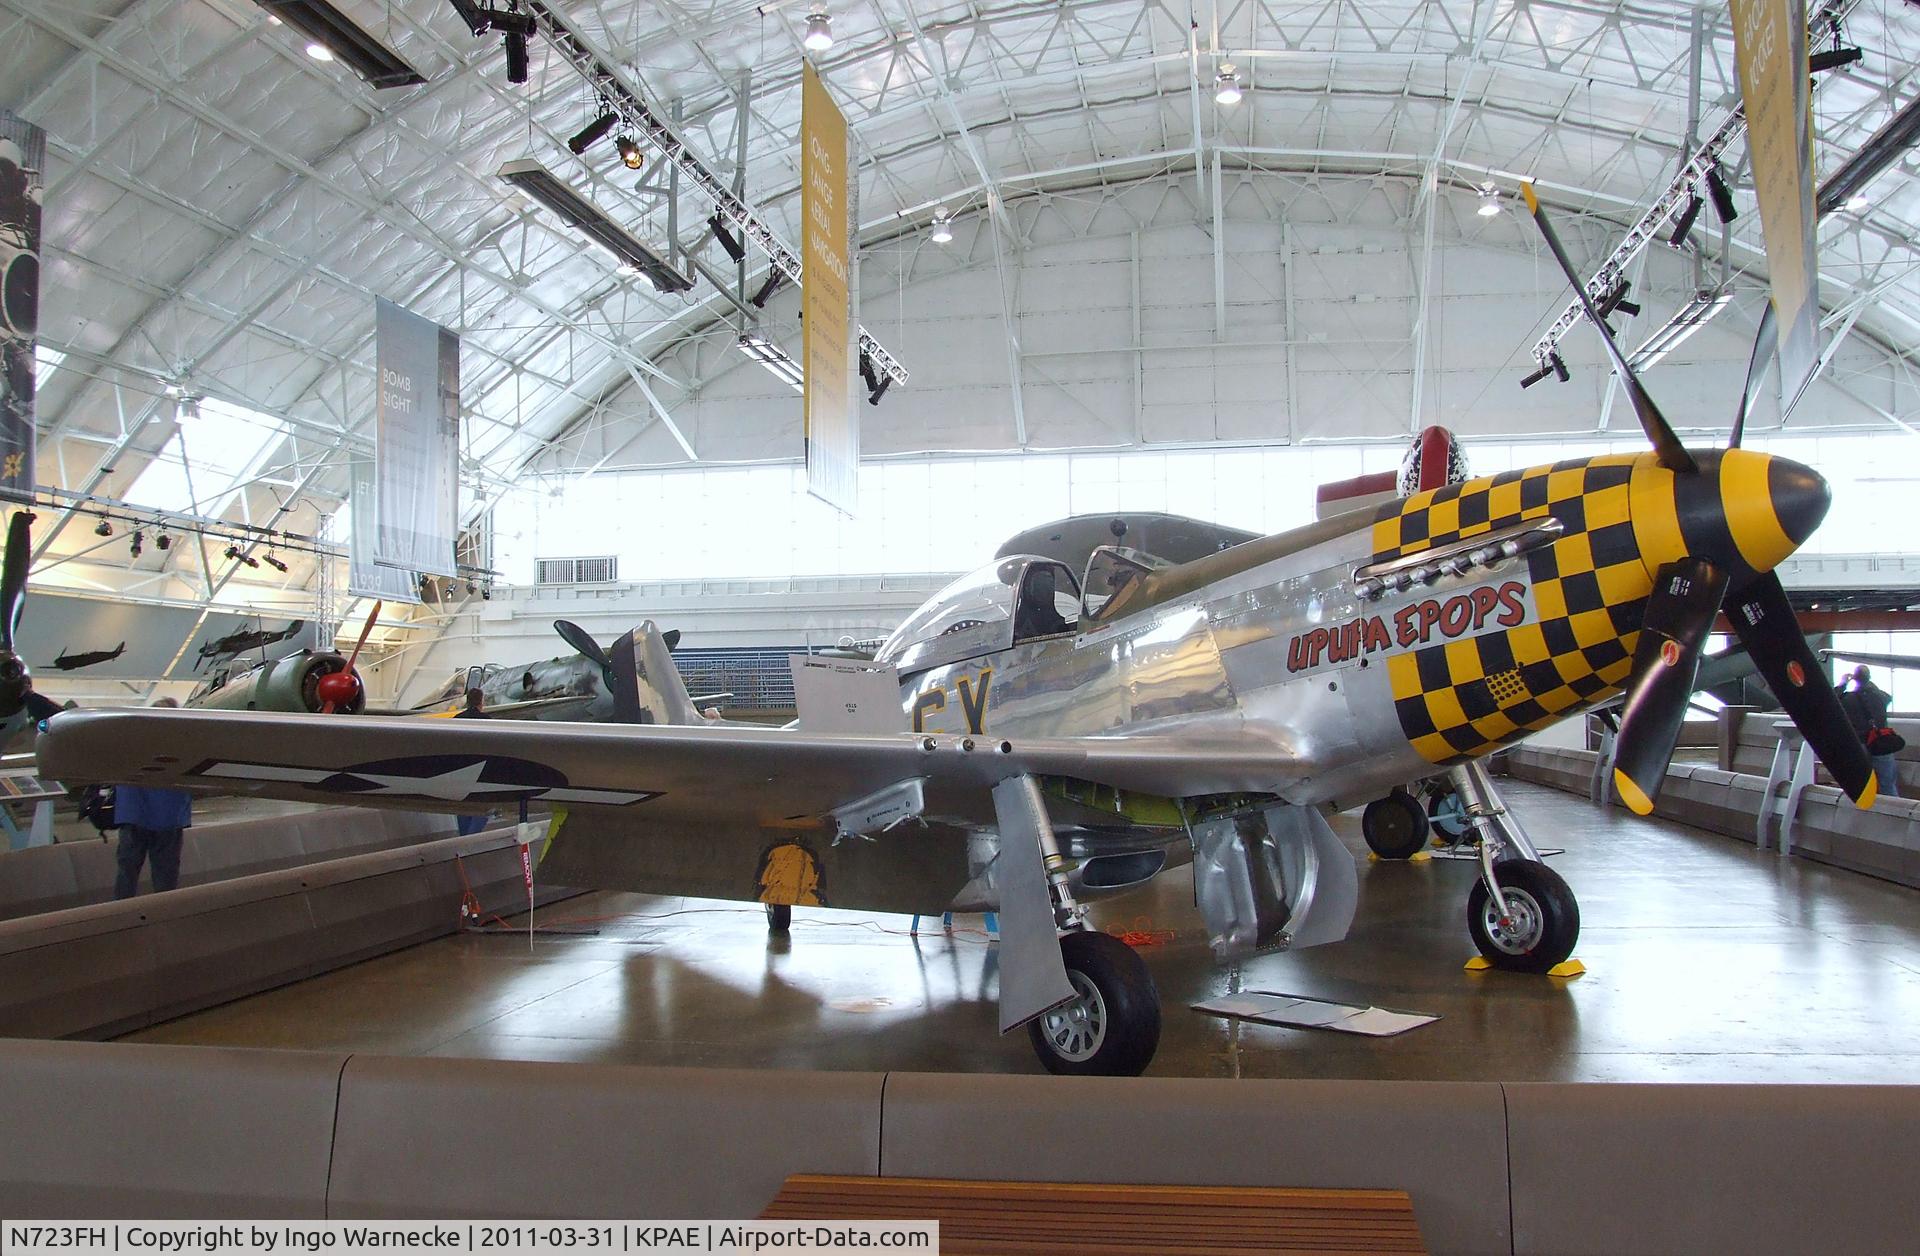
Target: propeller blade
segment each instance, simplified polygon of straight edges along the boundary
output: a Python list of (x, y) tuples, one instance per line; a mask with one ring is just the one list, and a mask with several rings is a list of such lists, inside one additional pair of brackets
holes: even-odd
[(554, 629), (563, 640), (580, 654), (597, 664), (603, 671), (610, 673), (612, 665), (607, 654), (588, 632), (573, 622), (557, 618), (553, 623)]
[(1585, 314), (1601, 336), (1607, 354), (1624, 386), (1645, 434), (1653, 446), (1661, 465), (1676, 472), (1695, 473), (1699, 468), (1641, 384), (1614, 339), (1611, 331), (1596, 309), (1557, 237), (1535, 193), (1531, 182), (1522, 182), (1521, 189), (1527, 206), (1550, 250), (1572, 287)]
[[(366, 642), (383, 606), (383, 602), (376, 601), (365, 622), (353, 649), (347, 660), (345, 670), (338, 674), (349, 678), (357, 694), (360, 685), (355, 668), (358, 657)], [(351, 699), (337, 699), (333, 696), (328, 696), (322, 706), (321, 714), (332, 714), (338, 702)]]
[(1728, 612), (1732, 627), (1784, 709), (1833, 778), (1861, 809), (1871, 806), (1878, 792), (1869, 755), (1845, 714), (1824, 667), (1815, 656), (1802, 633), (1776, 574), (1763, 574), (1737, 592)]
[(1724, 598), (1729, 575), (1704, 560), (1695, 558), (1665, 564), (1658, 573), (1636, 649), (1631, 682), (1625, 696), (1615, 752), (1614, 785), (1622, 800), (1635, 814), (1649, 815), (1665, 777), (1697, 678), (1701, 650)]
[(0, 651), (11, 653), (14, 649), (14, 637), (24, 609), (27, 582), (31, 563), (31, 513), (23, 509), (15, 512), (10, 522), (4, 555), (4, 566), (0, 570)]
[(1729, 448), (1737, 448), (1741, 445), (1746, 421), (1757, 378), (1771, 358), (1776, 345), (1774, 305), (1769, 297), (1759, 321), (1735, 421), (1730, 434)]
[(613, 722), (628, 724), (643, 723), (643, 712), (639, 693), (636, 657), (636, 633), (630, 630), (614, 642), (609, 670), (614, 703)]

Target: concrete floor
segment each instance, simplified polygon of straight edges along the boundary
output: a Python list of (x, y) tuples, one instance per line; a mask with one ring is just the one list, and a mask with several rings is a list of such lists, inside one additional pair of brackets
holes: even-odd
[[(1150, 1072), (1161, 1075), (1542, 1080), (1920, 1082), (1920, 897), (1915, 891), (1615, 810), (1602, 814), (1581, 800), (1541, 787), (1507, 781), (1505, 792), (1538, 842), (1568, 848), (1553, 861), (1579, 895), (1585, 925), (1577, 953), (1590, 971), (1574, 980), (1465, 971), (1464, 899), (1475, 872), (1470, 862), (1361, 863), (1361, 908), (1348, 942), (1216, 968), (1203, 942), (1185, 872), (1097, 911), (1101, 924), (1174, 931), (1174, 938), (1144, 950), (1165, 1004), (1162, 1045)], [(1024, 1035), (996, 1036), (994, 953), (977, 931), (909, 938), (904, 917), (798, 910), (790, 939), (768, 939), (759, 907), (625, 894), (592, 894), (541, 912), (543, 923), (592, 919), (592, 937), (455, 936), (132, 1034), (139, 1041), (343, 1049), (385, 1053), (745, 1067), (1039, 1072)], [(1280, 991), (1438, 1014), (1438, 1023), (1385, 1040), (1228, 1022), (1188, 1010), (1192, 1001), (1240, 989)], [(1355, 817), (1335, 825), (1364, 861)]]

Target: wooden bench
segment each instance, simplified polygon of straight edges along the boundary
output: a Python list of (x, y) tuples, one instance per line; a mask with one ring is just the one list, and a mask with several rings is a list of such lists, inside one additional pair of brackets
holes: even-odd
[(771, 1220), (938, 1220), (941, 1250), (947, 1254), (1089, 1251), (1199, 1256), (1223, 1252), (1425, 1252), (1409, 1197), (1402, 1191), (1080, 1184), (841, 1176), (791, 1175), (760, 1217)]

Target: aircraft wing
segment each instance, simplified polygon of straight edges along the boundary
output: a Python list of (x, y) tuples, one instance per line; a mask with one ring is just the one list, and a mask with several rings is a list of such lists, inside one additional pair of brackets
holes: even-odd
[(924, 794), (924, 817), (965, 825), (993, 825), (995, 784), (1024, 774), (1065, 777), (1160, 796), (1269, 791), (1289, 760), (1283, 747), (1242, 737), (1230, 741), (1160, 736), (1012, 739), (910, 734), (823, 734), (745, 725), (573, 725), (520, 721), (430, 720), (369, 716), (352, 720), (295, 714), (145, 709), (67, 712), (53, 718), (36, 746), (43, 775), (69, 783), (133, 783), (310, 802), (467, 812), (526, 801), (615, 808), (649, 822), (786, 827), (873, 801), (874, 795), (917, 779)]

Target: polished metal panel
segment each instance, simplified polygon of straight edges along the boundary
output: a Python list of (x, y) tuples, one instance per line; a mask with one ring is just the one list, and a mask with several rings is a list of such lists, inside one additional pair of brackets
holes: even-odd
[(1025, 775), (1003, 781), (992, 789), (999, 834), (998, 881), (1001, 936), (999, 951), (1000, 982), (999, 1027), (1003, 1034), (1074, 998), (1057, 939), (1055, 911), (1041, 856), (1052, 835), (1045, 804), (1034, 778)]

